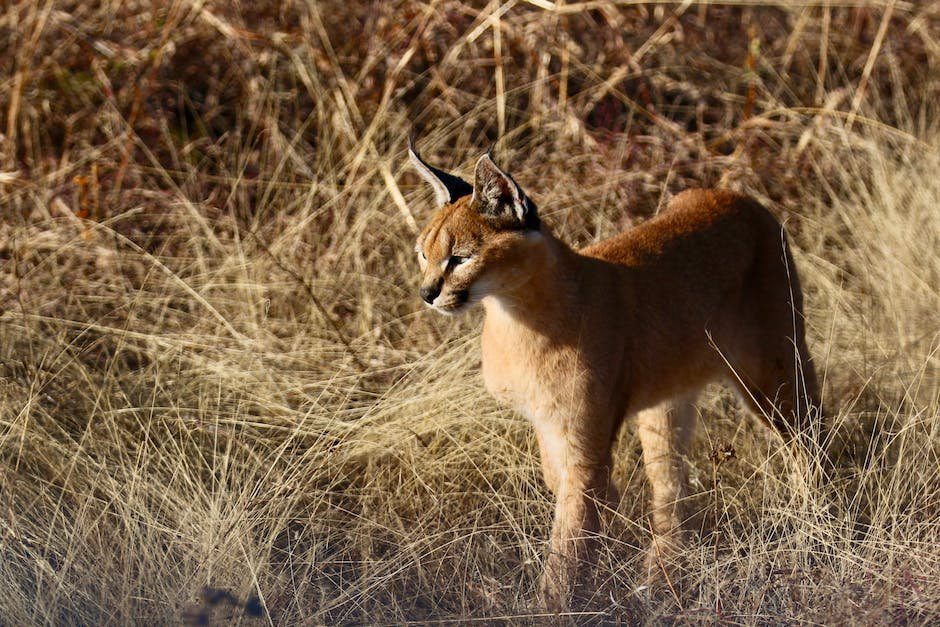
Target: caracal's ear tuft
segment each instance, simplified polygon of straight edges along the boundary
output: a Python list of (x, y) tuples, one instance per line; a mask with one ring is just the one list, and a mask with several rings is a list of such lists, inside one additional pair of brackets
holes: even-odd
[(536, 205), (529, 199), (509, 174), (501, 170), (492, 159), (489, 151), (476, 163), (473, 192), (475, 205), (480, 213), (504, 225), (527, 230), (539, 230), (539, 221)]
[(439, 206), (455, 202), (458, 198), (472, 194), (473, 190), (472, 186), (461, 178), (445, 172), (431, 166), (422, 159), (415, 145), (414, 138), (415, 136), (413, 132), (409, 137), (408, 144), (409, 155), (412, 163), (418, 172), (427, 182), (431, 184), (435, 192), (436, 201)]

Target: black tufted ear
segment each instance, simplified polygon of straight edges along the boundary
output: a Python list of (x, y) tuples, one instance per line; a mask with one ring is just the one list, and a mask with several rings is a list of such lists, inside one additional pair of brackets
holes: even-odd
[(461, 178), (445, 172), (431, 166), (424, 161), (417, 150), (414, 141), (413, 132), (408, 142), (409, 155), (412, 163), (422, 177), (434, 188), (437, 203), (440, 207), (445, 204), (452, 203), (461, 197), (469, 195), (473, 192), (472, 186)]
[(473, 191), (475, 204), (480, 213), (507, 225), (522, 229), (535, 230), (539, 229), (539, 220), (536, 206), (525, 194), (508, 173), (501, 170), (488, 153), (479, 159), (476, 165)]

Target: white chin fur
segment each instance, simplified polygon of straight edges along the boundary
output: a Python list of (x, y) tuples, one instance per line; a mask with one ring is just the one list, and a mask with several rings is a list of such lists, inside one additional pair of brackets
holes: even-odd
[(436, 305), (432, 305), (432, 309), (447, 316), (456, 316), (461, 315), (469, 309), (469, 303), (465, 303), (447, 308)]
[(456, 307), (456, 308), (447, 309), (436, 303), (430, 303), (424, 302), (425, 306), (435, 311), (435, 312), (450, 316), (453, 316), (461, 312), (466, 306), (466, 305)]

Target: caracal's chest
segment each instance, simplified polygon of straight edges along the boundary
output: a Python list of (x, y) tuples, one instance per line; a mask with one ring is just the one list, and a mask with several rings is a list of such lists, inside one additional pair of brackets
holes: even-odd
[(487, 312), (482, 338), (482, 371), (486, 388), (499, 401), (511, 406), (533, 421), (554, 414), (563, 404), (577, 382), (577, 357), (565, 350), (554, 347), (549, 339), (514, 320), (510, 315), (496, 307), (487, 307)]

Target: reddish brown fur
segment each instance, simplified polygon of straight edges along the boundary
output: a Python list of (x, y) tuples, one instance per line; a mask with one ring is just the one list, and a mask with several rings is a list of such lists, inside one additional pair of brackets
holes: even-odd
[[(598, 502), (616, 502), (616, 489), (610, 484), (611, 446), (625, 415), (637, 414), (647, 473), (653, 488), (654, 551), (649, 554), (656, 563), (681, 542), (685, 492), (685, 457), (694, 421), (691, 403), (698, 389), (712, 380), (723, 379), (736, 387), (752, 409), (775, 426), (787, 440), (807, 427), (811, 407), (819, 407), (816, 379), (804, 341), (801, 289), (782, 227), (764, 207), (744, 196), (716, 190), (689, 190), (675, 197), (662, 214), (625, 232), (575, 253), (543, 227), (536, 231), (495, 223), (480, 206), (481, 191), (442, 207), (419, 238), (417, 250), (425, 255), (423, 285), (442, 287), (432, 306), (448, 313), (464, 308), (459, 293), (469, 291), (468, 302), (482, 301), (486, 312), (482, 341), (484, 379), (490, 393), (521, 411), (535, 425), (545, 479), (558, 500), (542, 585), (546, 602), (555, 609), (566, 606), (593, 554), (593, 533), (600, 529)], [(449, 264), (450, 256), (473, 257), (460, 267)], [(476, 190), (481, 189), (480, 176), (491, 176), (478, 165)]]

